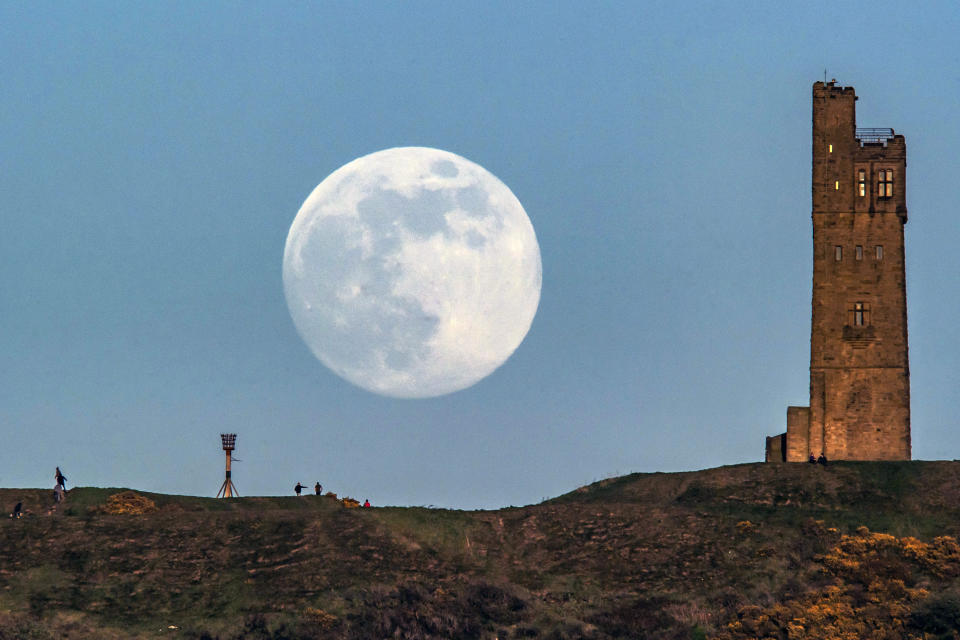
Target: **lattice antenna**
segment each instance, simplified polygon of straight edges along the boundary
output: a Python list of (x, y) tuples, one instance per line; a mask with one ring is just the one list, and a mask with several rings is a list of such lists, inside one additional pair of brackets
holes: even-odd
[(226, 458), (226, 462), (225, 479), (217, 495), (218, 499), (222, 495), (223, 498), (240, 497), (231, 479), (231, 471), (232, 453), (235, 448), (236, 434), (231, 434), (221, 433), (222, 447), (225, 452)]

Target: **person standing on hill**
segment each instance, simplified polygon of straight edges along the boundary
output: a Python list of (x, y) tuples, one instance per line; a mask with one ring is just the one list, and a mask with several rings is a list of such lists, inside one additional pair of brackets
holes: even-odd
[(318, 482), (317, 482), (314, 487), (315, 491), (315, 495), (320, 496), (322, 493), (322, 485)]
[(294, 488), (295, 494), (299, 497), (301, 494), (303, 487), (303, 486), (299, 481), (295, 486)]
[(364, 507), (371, 507), (371, 505), (368, 499), (365, 499), (363, 506)]
[(55, 477), (57, 485), (61, 486), (64, 491), (66, 490), (65, 483), (67, 479), (62, 473), (59, 467), (57, 465), (55, 473)]

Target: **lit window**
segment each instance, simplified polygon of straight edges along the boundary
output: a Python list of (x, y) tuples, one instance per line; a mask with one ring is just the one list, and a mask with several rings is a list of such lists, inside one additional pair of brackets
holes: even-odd
[(858, 193), (860, 197), (864, 197), (866, 193), (866, 174), (865, 170), (858, 170)]
[(881, 245), (876, 245), (875, 250), (876, 248), (876, 260), (882, 260), (883, 258), (883, 246)]
[(842, 246), (835, 246), (835, 260), (837, 261), (841, 261), (842, 259)]
[(839, 181), (836, 181), (835, 184), (835, 190), (839, 190)]
[(855, 247), (855, 258), (859, 261), (863, 259), (863, 247), (859, 245)]
[(828, 146), (828, 152), (831, 153), (833, 152), (833, 146), (834, 145), (830, 144)]
[(893, 196), (893, 183), (894, 179), (893, 170), (887, 169), (885, 170), (881, 169), (878, 174), (878, 196), (882, 198), (888, 198)]
[(865, 326), (867, 323), (867, 310), (863, 302), (855, 302), (853, 311), (854, 317), (854, 326)]

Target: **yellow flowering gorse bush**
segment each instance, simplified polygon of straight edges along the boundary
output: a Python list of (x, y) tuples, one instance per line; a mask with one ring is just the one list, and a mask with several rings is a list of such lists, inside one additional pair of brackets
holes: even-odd
[[(939, 537), (928, 543), (911, 537), (900, 538), (861, 527), (852, 535), (842, 535), (838, 543), (820, 558), (825, 571), (834, 577), (835, 583), (805, 594), (794, 600), (764, 608), (749, 606), (741, 609), (738, 618), (714, 636), (713, 640), (779, 639), (800, 640), (925, 640), (924, 634), (908, 630), (907, 623), (915, 604), (930, 595), (929, 590), (916, 586), (909, 586), (907, 581), (917, 569), (940, 578), (960, 575), (960, 544), (952, 537)], [(835, 529), (825, 529), (817, 522), (817, 532), (828, 536), (837, 533)]]

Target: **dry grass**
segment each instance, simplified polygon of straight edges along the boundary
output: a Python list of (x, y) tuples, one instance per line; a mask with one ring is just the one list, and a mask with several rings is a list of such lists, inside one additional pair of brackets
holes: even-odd
[[(171, 623), (181, 638), (211, 638), (561, 638), (679, 640), (733, 632), (726, 624), (737, 621), (747, 625), (762, 615), (778, 620), (773, 637), (786, 637), (794, 612), (824, 611), (824, 621), (843, 605), (862, 616), (872, 615), (868, 600), (878, 594), (903, 605), (896, 618), (907, 632), (938, 633), (960, 609), (949, 597), (934, 600), (918, 591), (955, 593), (960, 553), (949, 539), (960, 534), (960, 463), (840, 463), (826, 468), (810, 465), (744, 465), (684, 474), (640, 474), (606, 481), (540, 505), (484, 513), (417, 508), (347, 509), (335, 496), (273, 497), (222, 500), (87, 488), (70, 490), (65, 508), (51, 511), (49, 490), (0, 490), (0, 503), (25, 502), (27, 517), (0, 522), (0, 612), (0, 629), (15, 629), (24, 637), (101, 638), (117, 630), (117, 637), (169, 637)], [(877, 629), (896, 624), (878, 614)]]

